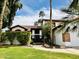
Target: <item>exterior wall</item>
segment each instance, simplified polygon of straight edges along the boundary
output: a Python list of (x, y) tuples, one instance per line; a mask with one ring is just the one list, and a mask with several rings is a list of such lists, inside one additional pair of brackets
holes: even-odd
[(18, 27), (16, 27), (11, 30), (14, 31), (15, 31), (19, 29), (19, 30), (24, 31), (25, 31), (25, 29)]
[(65, 43), (66, 46), (79, 46), (79, 41), (78, 32), (76, 31), (74, 32), (70, 32), (70, 36), (71, 40), (72, 41), (68, 42), (70, 44)]
[(55, 37), (56, 39), (55, 43), (58, 45), (64, 45), (68, 47), (72, 47), (79, 46), (79, 42), (78, 31), (72, 32), (73, 31), (68, 32), (70, 33), (70, 42), (63, 42), (62, 33), (63, 32), (57, 33), (55, 33)]
[(58, 33), (55, 33), (55, 44), (58, 45), (62, 45), (63, 43), (62, 39), (62, 35), (59, 31)]
[[(19, 45), (21, 43), (19, 41), (15, 39), (13, 42), (14, 45)], [(7, 40), (3, 43), (9, 45), (12, 43), (8, 40)]]
[(47, 21), (43, 21), (43, 26), (46, 22)]
[(64, 22), (55, 22), (55, 26), (57, 26), (63, 23)]
[(43, 21), (43, 25), (44, 25), (50, 21)]
[(41, 23), (38, 23), (37, 26), (41, 26)]
[[(61, 24), (63, 24), (63, 22), (55, 22), (55, 26), (57, 26)], [(44, 25), (49, 22), (51, 21), (43, 21), (43, 25)]]

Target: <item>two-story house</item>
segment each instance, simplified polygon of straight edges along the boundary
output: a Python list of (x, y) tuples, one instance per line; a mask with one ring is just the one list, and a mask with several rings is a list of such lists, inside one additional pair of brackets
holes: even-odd
[[(68, 24), (70, 25), (66, 26), (66, 28), (70, 28), (71, 29), (75, 26), (78, 28), (74, 31), (73, 31), (69, 30), (71, 31), (65, 32), (63, 31), (65, 30), (58, 31), (60, 32), (56, 31), (55, 30), (55, 35), (54, 33), (55, 37), (54, 43), (57, 45), (62, 46), (63, 45), (67, 47), (75, 47), (79, 46), (79, 39), (78, 35), (79, 29), (78, 30), (79, 26), (75, 24), (74, 25)], [(18, 25), (14, 26), (9, 29), (12, 31), (31, 31), (32, 34), (31, 37), (34, 42), (43, 42), (42, 28), (41, 26), (45, 24), (51, 20), (48, 19), (44, 19), (40, 22), (39, 22), (33, 26), (28, 26), (24, 25), (26, 26)], [(53, 20), (51, 21), (55, 23), (55, 28), (60, 25), (63, 25), (63, 23), (69, 21), (67, 20)], [(74, 18), (74, 20), (79, 19), (79, 18)]]

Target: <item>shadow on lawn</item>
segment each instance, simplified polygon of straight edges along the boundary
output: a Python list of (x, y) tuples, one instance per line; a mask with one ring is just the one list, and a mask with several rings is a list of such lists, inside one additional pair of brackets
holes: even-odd
[(0, 45), (0, 48), (8, 48), (13, 47), (22, 46), (20, 45)]

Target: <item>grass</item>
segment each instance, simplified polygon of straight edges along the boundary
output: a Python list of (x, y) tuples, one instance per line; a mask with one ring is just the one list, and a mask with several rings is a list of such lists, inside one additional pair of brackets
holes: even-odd
[(11, 47), (7, 48), (0, 48), (0, 59), (79, 59), (79, 56), (70, 54), (61, 53), (49, 52), (38, 50), (37, 50), (30, 48), (14, 47)]

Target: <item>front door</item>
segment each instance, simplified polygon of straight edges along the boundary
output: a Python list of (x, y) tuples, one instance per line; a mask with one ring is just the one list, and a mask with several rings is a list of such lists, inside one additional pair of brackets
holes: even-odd
[(42, 42), (42, 36), (40, 34), (40, 30), (38, 29), (37, 29), (33, 30), (33, 32), (32, 39), (34, 43), (41, 42)]

